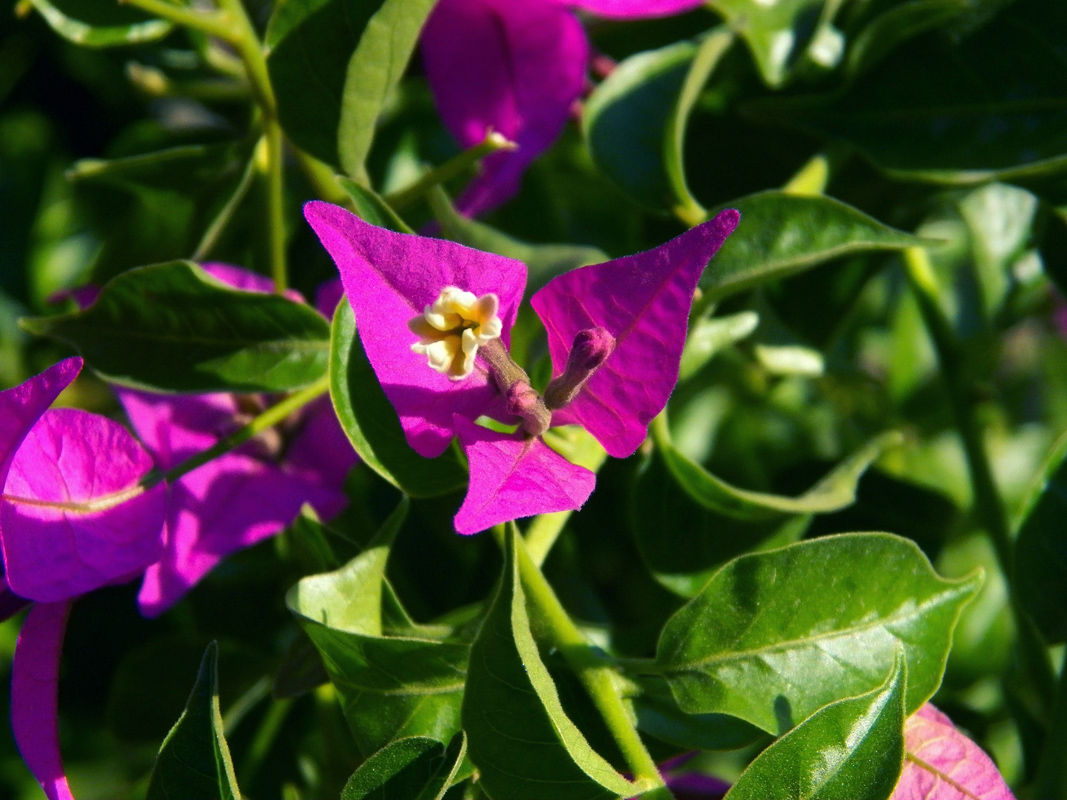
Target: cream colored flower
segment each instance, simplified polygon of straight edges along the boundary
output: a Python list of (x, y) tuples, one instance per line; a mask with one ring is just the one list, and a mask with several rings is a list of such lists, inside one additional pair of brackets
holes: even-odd
[(489, 293), (477, 298), (473, 293), (452, 286), (446, 286), (432, 305), (427, 305), (423, 314), (410, 320), (408, 324), (410, 330), (419, 337), (419, 342), (410, 346), (414, 352), (426, 355), (430, 367), (457, 382), (471, 374), (478, 348), (491, 340), (499, 338), (502, 331), (502, 322), (497, 314), (499, 306), (497, 294)]

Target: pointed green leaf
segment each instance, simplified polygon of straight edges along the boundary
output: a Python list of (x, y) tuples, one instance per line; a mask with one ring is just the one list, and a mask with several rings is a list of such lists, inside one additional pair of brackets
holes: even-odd
[(903, 766), (906, 671), (904, 658), (899, 652), (892, 673), (881, 687), (867, 694), (834, 703), (820, 710), (769, 747), (752, 762), (728, 793), (727, 800), (857, 800), (884, 800), (892, 794)]
[(1067, 8), (1061, 3), (1031, 0), (1009, 4), (999, 16), (959, 42), (935, 32), (909, 41), (850, 85), (846, 92), (823, 96), (754, 101), (745, 110), (758, 118), (808, 130), (821, 137), (843, 140), (860, 150), (877, 167), (896, 178), (955, 185), (1062, 173), (1067, 167), (1067, 83), (1059, 44), (1067, 33)]
[(70, 343), (105, 380), (127, 386), (165, 392), (282, 391), (305, 386), (326, 374), (330, 326), (312, 307), (275, 295), (237, 291), (214, 279), (192, 262), (177, 261), (130, 270), (107, 283), (95, 304), (77, 313), (23, 320), (23, 327), (36, 334), (49, 336)]
[(413, 625), (396, 631), (392, 622), (407, 619), (384, 576), (390, 543), (406, 514), (406, 500), (385, 524), (368, 549), (338, 571), (304, 578), (287, 593), (286, 603), (319, 650), (361, 753), (367, 758), (396, 738), (411, 736), (430, 737), (444, 744), (460, 730), (460, 707), (470, 645), (463, 641), (439, 637), (439, 630)]
[(363, 167), (378, 117), (387, 97), (404, 71), (424, 21), (435, 0), (288, 0), (277, 5), (268, 27), (266, 41), (269, 51), (266, 64), (277, 96), (279, 118), (289, 137), (299, 146), (321, 160), (344, 169), (352, 178), (362, 181), (366, 178)]
[(131, 6), (94, 0), (31, 0), (34, 7), (57, 33), (75, 44), (91, 47), (103, 47), (127, 45), (159, 39), (167, 35), (172, 29), (172, 22), (154, 18)]
[(241, 795), (237, 786), (229, 751), (224, 736), (218, 696), (217, 645), (212, 641), (205, 652), (194, 687), (184, 711), (164, 741), (155, 763), (146, 796), (147, 800), (178, 800), (195, 797), (205, 800), (240, 800)]
[(797, 196), (776, 190), (748, 196), (725, 205), (741, 212), (741, 224), (727, 240), (706, 269), (700, 285), (709, 303), (731, 294), (790, 275), (840, 257), (860, 252), (900, 250), (922, 244), (921, 239), (886, 226), (852, 207), (829, 197)]
[(657, 438), (657, 445), (668, 468), (681, 487), (695, 500), (705, 508), (736, 519), (756, 522), (779, 519), (784, 515), (829, 513), (847, 507), (855, 501), (856, 486), (863, 473), (881, 454), (885, 449), (900, 441), (900, 433), (888, 432), (877, 437), (842, 462), (822, 480), (800, 496), (790, 497), (741, 489), (718, 478), (690, 459), (667, 441)]
[(882, 681), (902, 644), (908, 663), (907, 709), (916, 711), (940, 685), (954, 627), (964, 604), (976, 593), (981, 581), (980, 572), (955, 582), (939, 578), (914, 542), (887, 534), (841, 534), (737, 558), (714, 575), (700, 594), (675, 614), (664, 627), (657, 650), (657, 663), (682, 708), (693, 713), (723, 712), (746, 720), (770, 732), (785, 732), (826, 704), (867, 691)]
[(435, 739), (423, 737), (405, 737), (392, 742), (367, 759), (351, 777), (342, 792), (341, 800), (440, 800), (456, 775), (466, 753), (466, 736), (460, 731), (447, 748)]
[(1050, 644), (1067, 641), (1067, 510), (1067, 435), (1060, 438), (1044, 465), (1038, 482), (1031, 492), (1026, 504), (1021, 527), (1016, 541), (1015, 582), (1020, 600)]
[(480, 772), (479, 784), (490, 798), (514, 800), (596, 800), (635, 795), (635, 786), (618, 774), (590, 745), (562, 708), (556, 687), (540, 655), (530, 629), (524, 593), (520, 584), (517, 548), (523, 546), (514, 527), (510, 528), (504, 572), (499, 589), (471, 650), (471, 659), (463, 705), (463, 726), (468, 735), (469, 756)]
[(410, 496), (419, 497), (435, 496), (458, 489), (467, 483), (467, 471), (452, 448), (433, 460), (417, 454), (407, 443), (395, 411), (385, 396), (357, 335), (354, 316), (347, 299), (340, 303), (334, 315), (330, 356), (330, 391), (336, 413), (349, 439), (365, 465)]

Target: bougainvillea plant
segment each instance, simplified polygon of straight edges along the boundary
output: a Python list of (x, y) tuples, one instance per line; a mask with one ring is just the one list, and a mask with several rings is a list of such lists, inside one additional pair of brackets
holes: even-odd
[(0, 662), (10, 674), (10, 735), (0, 747), (0, 796), (16, 798), (317, 798), (423, 800), (768, 800), (998, 800), (1067, 797), (1067, 506), (1066, 202), (1063, 63), (1067, 8), (1044, 0), (939, 3), (892, 0), (205, 0), (21, 0), (0, 25), (0, 260)]

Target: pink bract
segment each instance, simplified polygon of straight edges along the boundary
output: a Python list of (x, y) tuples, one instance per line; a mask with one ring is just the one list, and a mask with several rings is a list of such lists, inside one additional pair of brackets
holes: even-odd
[(553, 0), (562, 5), (567, 5), (605, 18), (622, 19), (637, 19), (676, 15), (698, 8), (706, 4), (706, 0)]
[(958, 730), (947, 716), (930, 704), (926, 704), (906, 721), (904, 730), (907, 755), (902, 773), (890, 800), (1015, 800), (1013, 795), (991, 759), (980, 747)]
[(533, 296), (531, 303), (547, 329), (554, 377), (563, 373), (574, 337), (580, 330), (603, 326), (616, 338), (615, 350), (568, 407), (554, 415), (553, 424), (579, 423), (597, 438), (612, 457), (629, 457), (646, 438), (648, 424), (663, 408), (678, 379), (681, 354), (685, 341), (693, 293), (705, 266), (740, 221), (737, 211), (727, 210), (656, 249), (601, 264), (584, 267), (558, 277)]

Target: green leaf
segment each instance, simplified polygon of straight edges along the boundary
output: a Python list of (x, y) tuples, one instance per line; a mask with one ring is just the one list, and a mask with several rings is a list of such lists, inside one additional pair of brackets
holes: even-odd
[(281, 296), (237, 291), (214, 279), (194, 263), (177, 261), (130, 270), (109, 282), (93, 306), (73, 314), (25, 319), (22, 325), (31, 332), (70, 343), (105, 380), (127, 386), (165, 392), (284, 391), (306, 385), (325, 375), (328, 358), (329, 325), (314, 309)]
[(785, 83), (802, 58), (806, 57), (826, 67), (833, 66), (839, 57), (843, 43), (828, 24), (843, 0), (781, 0), (771, 3), (760, 0), (710, 0), (709, 5), (735, 27), (748, 46), (764, 80), (771, 87), (778, 87)]
[(184, 711), (164, 741), (156, 760), (146, 795), (147, 800), (174, 800), (194, 797), (206, 800), (240, 800), (241, 795), (237, 786), (229, 750), (224, 737), (218, 697), (217, 647), (213, 641), (204, 654), (195, 684)]
[[(338, 571), (304, 578), (288, 592), (285, 602), (319, 650), (361, 754), (366, 758), (398, 738), (412, 736), (428, 737), (443, 743), (451, 741), (460, 728), (460, 709), (470, 643), (440, 636), (441, 631), (411, 624), (383, 575), (391, 541), (406, 515), (406, 499), (387, 521), (368, 549)], [(394, 621), (404, 624), (400, 630), (394, 629)]]
[[(657, 50), (639, 53), (622, 61), (591, 95), (584, 106), (582, 125), (587, 145), (597, 167), (639, 202), (652, 209), (666, 211), (676, 206), (675, 176), (669, 175), (664, 157), (667, 152), (674, 152), (681, 127), (672, 118), (699, 47), (693, 41), (682, 41)], [(680, 169), (680, 164), (674, 164), (671, 169)]]
[(442, 190), (430, 192), (428, 197), (434, 215), (447, 238), (481, 251), (493, 253), (522, 261), (528, 268), (526, 292), (528, 296), (557, 276), (582, 266), (609, 261), (608, 256), (598, 248), (578, 245), (556, 244), (531, 244), (508, 235), (482, 222), (464, 217), (456, 211)]
[(342, 791), (341, 800), (440, 800), (456, 775), (466, 753), (466, 736), (460, 731), (447, 748), (435, 739), (423, 737), (405, 737), (392, 742), (365, 761), (351, 777)]
[(404, 74), (424, 24), (437, 0), (384, 0), (379, 10), (370, 18), (357, 46), (347, 64), (337, 137), (340, 165), (351, 176), (362, 179), (366, 174), (364, 165), (371, 146), (377, 121), (391, 93)]
[(857, 800), (883, 800), (892, 794), (903, 766), (905, 705), (907, 670), (905, 660), (898, 651), (891, 675), (881, 687), (861, 696), (839, 701), (820, 710), (769, 747), (753, 761), (727, 794), (727, 800)]
[(1060, 173), (1067, 168), (1067, 83), (1058, 46), (1067, 34), (1067, 6), (1036, 0), (1012, 4), (993, 21), (959, 43), (934, 33), (912, 39), (840, 93), (818, 97), (760, 100), (746, 106), (751, 115), (850, 143), (891, 177), (945, 184), (970, 184)]
[(338, 418), (349, 439), (365, 465), (410, 496), (423, 497), (440, 495), (460, 488), (467, 483), (467, 471), (452, 448), (433, 460), (417, 454), (407, 443), (395, 411), (384, 394), (357, 335), (354, 316), (346, 298), (338, 307), (334, 316), (330, 357), (330, 392)]
[(831, 702), (871, 690), (882, 681), (902, 644), (909, 666), (906, 707), (911, 714), (932, 696), (940, 683), (956, 623), (963, 606), (976, 592), (981, 582), (980, 572), (955, 582), (939, 578), (915, 543), (889, 534), (845, 534), (802, 542), (772, 551), (741, 556), (716, 573), (699, 595), (671, 617), (662, 632), (657, 651), (658, 670), (668, 681), (681, 708), (692, 713), (727, 713), (779, 734)]
[(1060, 438), (1043, 467), (1039, 480), (1026, 501), (1022, 524), (1016, 541), (1015, 581), (1021, 603), (1050, 643), (1067, 642), (1067, 531), (1063, 522), (1067, 517), (1067, 435)]
[(415, 233), (392, 208), (388, 203), (372, 190), (344, 177), (339, 177), (338, 181), (341, 186), (352, 199), (355, 207), (355, 212), (362, 220), (377, 226), (398, 232), (411, 234)]
[[(635, 533), (635, 541), (645, 564), (658, 582), (680, 596), (690, 598), (699, 593), (713, 573), (729, 560), (747, 552), (781, 546), (799, 540), (812, 521), (809, 515), (788, 515), (755, 522), (738, 520), (706, 508), (698, 503), (685, 491), (667, 468), (659, 451), (655, 450), (637, 471), (634, 489), (630, 494), (631, 517)], [(670, 536), (663, 536), (664, 529), (672, 532)]]
[(690, 459), (661, 436), (657, 437), (657, 445), (668, 468), (679, 484), (693, 499), (706, 508), (732, 518), (754, 522), (780, 519), (783, 515), (828, 513), (851, 505), (855, 500), (856, 486), (862, 474), (886, 448), (901, 441), (900, 433), (890, 431), (877, 437), (846, 459), (816, 485), (796, 498), (742, 489), (721, 480)]
[(135, 8), (117, 3), (100, 2), (96, 0), (31, 0), (34, 7), (58, 34), (76, 44), (91, 47), (104, 47), (126, 45), (157, 40), (166, 36), (173, 28), (170, 22), (154, 18)]
[(751, 310), (723, 317), (702, 317), (692, 324), (687, 336), (681, 359), (679, 383), (684, 381), (698, 372), (714, 355), (751, 334), (759, 324), (759, 315)]
[(266, 35), (268, 71), (277, 96), (279, 118), (288, 136), (299, 146), (330, 165), (341, 166), (354, 180), (366, 181), (363, 165), (376, 124), (386, 99), (406, 67), (421, 28), (435, 0), (287, 0), (276, 7)]
[(679, 708), (665, 681), (657, 676), (636, 676), (635, 680), (641, 688), (642, 693), (631, 699), (639, 730), (670, 744), (689, 750), (699, 749), (710, 750), (733, 750), (752, 744), (765, 735), (763, 731), (747, 722), (724, 714), (689, 714)]
[(511, 525), (502, 580), (490, 610), (473, 645), (463, 708), (463, 726), (468, 736), (469, 756), (480, 772), (479, 784), (490, 798), (514, 800), (557, 800), (611, 798), (635, 795), (635, 786), (618, 774), (605, 759), (595, 752), (562, 708), (556, 688), (533, 640), (523, 590), (520, 584), (517, 548), (523, 547), (515, 528)]
[(966, 0), (909, 0), (889, 8), (871, 21), (855, 36), (849, 47), (845, 68), (847, 74), (854, 77), (870, 69), (888, 55), (899, 45), (908, 39), (946, 23), (971, 10), (972, 4)]
[(708, 303), (717, 301), (728, 295), (787, 276), (843, 256), (861, 252), (898, 250), (922, 244), (921, 239), (886, 226), (852, 207), (829, 197), (797, 196), (778, 191), (770, 191), (748, 196), (727, 204), (741, 212), (741, 223), (725, 242), (705, 271), (700, 284)]

